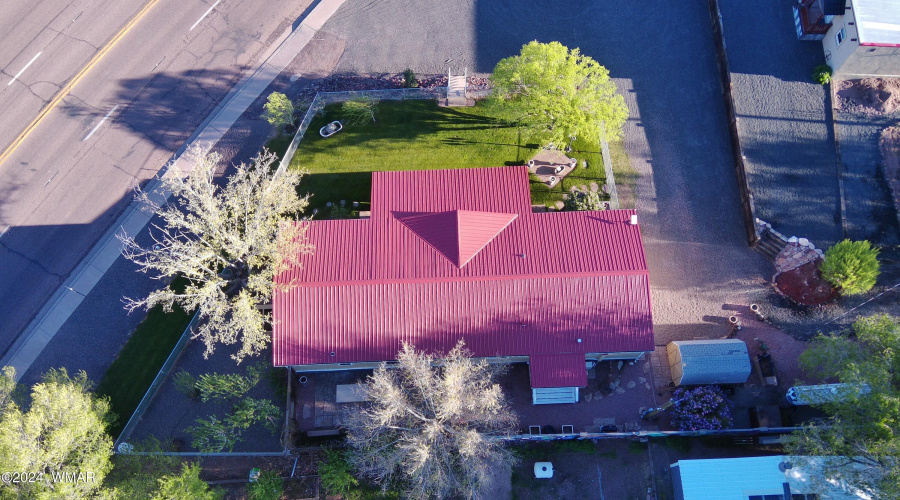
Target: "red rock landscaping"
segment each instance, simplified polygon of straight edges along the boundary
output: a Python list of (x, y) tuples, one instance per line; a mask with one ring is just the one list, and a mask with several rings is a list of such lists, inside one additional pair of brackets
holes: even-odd
[(819, 268), (823, 259), (819, 258), (794, 269), (780, 273), (774, 277), (777, 290), (800, 305), (817, 305), (824, 304), (832, 300), (837, 296), (837, 291), (823, 278)]

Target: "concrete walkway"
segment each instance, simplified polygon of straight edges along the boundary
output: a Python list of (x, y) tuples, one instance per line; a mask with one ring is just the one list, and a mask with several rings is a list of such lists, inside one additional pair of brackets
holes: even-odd
[[(13, 366), (20, 379), (60, 329), (121, 254), (122, 246), (116, 235), (138, 235), (154, 215), (144, 210), (141, 204), (134, 200), (94, 246), (65, 282), (58, 289), (12, 346), (0, 362), (0, 366)], [(177, 152), (170, 164), (179, 163), (179, 170), (189, 171), (192, 166), (179, 159), (191, 145), (215, 145), (244, 112), (307, 45), (322, 26), (346, 0), (321, 0), (295, 30), (285, 32), (264, 57), (264, 62), (246, 74)], [(164, 202), (171, 195), (162, 189), (160, 180), (153, 180), (144, 188), (156, 202)], [(160, 171), (161, 177), (171, 172), (166, 164)]]

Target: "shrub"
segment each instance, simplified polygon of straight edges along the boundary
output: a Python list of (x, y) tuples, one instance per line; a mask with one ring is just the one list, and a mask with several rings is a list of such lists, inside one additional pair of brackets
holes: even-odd
[(734, 425), (731, 413), (732, 403), (726, 399), (725, 394), (716, 386), (702, 386), (693, 389), (679, 388), (674, 391), (672, 399), (673, 407), (671, 424), (678, 430), (717, 430), (730, 428)]
[(572, 211), (597, 211), (606, 209), (606, 203), (602, 200), (599, 192), (595, 190), (580, 189), (573, 187), (564, 202), (565, 208)]
[(261, 472), (257, 480), (249, 483), (247, 487), (248, 500), (277, 500), (282, 497), (283, 489), (283, 479), (275, 472), (266, 470)]
[(366, 123), (370, 120), (376, 124), (376, 111), (379, 100), (371, 97), (361, 97), (342, 103), (342, 111), (345, 120), (348, 124), (359, 125)]
[(349, 500), (354, 500), (360, 497), (359, 490), (359, 482), (352, 474), (349, 464), (344, 453), (326, 449), (326, 461), (319, 463), (319, 473), (321, 485), (328, 495), (338, 495)]
[(827, 65), (819, 65), (814, 68), (813, 75), (813, 81), (819, 84), (823, 85), (827, 84), (831, 81), (832, 75), (832, 69)]
[(880, 271), (880, 267), (877, 257), (879, 250), (871, 247), (870, 242), (844, 240), (831, 247), (826, 253), (821, 269), (823, 277), (835, 287), (840, 289), (841, 295), (853, 295), (865, 293), (875, 285)]
[(403, 73), (403, 79), (404, 87), (408, 88), (412, 88), (419, 87), (419, 83), (416, 77), (414, 72), (408, 67)]
[(176, 389), (177, 390), (192, 399), (198, 398), (200, 394), (200, 390), (197, 386), (197, 379), (191, 374), (185, 370), (181, 370), (173, 376), (173, 382)]

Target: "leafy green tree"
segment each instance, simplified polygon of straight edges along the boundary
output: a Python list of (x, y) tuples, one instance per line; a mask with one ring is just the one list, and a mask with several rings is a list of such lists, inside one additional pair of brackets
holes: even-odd
[(578, 48), (570, 50), (558, 42), (542, 43), (533, 41), (523, 46), (520, 55), (501, 60), (495, 67), (491, 80), (493, 87), (491, 104), (503, 118), (516, 122), (537, 139), (551, 142), (558, 146), (567, 143), (573, 135), (594, 144), (603, 138), (618, 138), (629, 113), (623, 97), (619, 94), (606, 69), (589, 56), (582, 55)]
[(263, 116), (270, 124), (280, 131), (285, 126), (292, 123), (295, 110), (292, 102), (285, 94), (277, 92), (272, 92), (268, 97), (264, 106), (265, 112)]
[(810, 375), (823, 378), (835, 378), (857, 389), (866, 383), (871, 391), (849, 390), (840, 398), (816, 405), (830, 415), (824, 422), (805, 424), (802, 430), (788, 437), (785, 446), (790, 454), (800, 456), (825, 456), (824, 471), (827, 479), (845, 482), (870, 494), (874, 498), (900, 498), (900, 324), (897, 317), (879, 315), (860, 319), (853, 326), (854, 339), (849, 335), (827, 336), (822, 335), (811, 341), (810, 346), (800, 357), (801, 367)]
[(821, 269), (823, 277), (844, 295), (853, 295), (862, 294), (870, 290), (875, 285), (880, 272), (880, 265), (877, 257), (879, 252), (878, 248), (872, 248), (869, 241), (851, 241), (846, 239), (827, 249)]
[(170, 447), (165, 445), (157, 439), (152, 437), (133, 445), (133, 453), (118, 453), (112, 457), (113, 468), (103, 484), (114, 490), (119, 498), (126, 499), (147, 498), (149, 494), (157, 489), (160, 478), (178, 473), (181, 462), (177, 457), (164, 454), (164, 452), (171, 451)]
[(247, 491), (249, 500), (277, 500), (282, 497), (284, 480), (275, 472), (266, 470), (261, 472), (257, 480), (248, 484)]
[(0, 373), (0, 417), (4, 413), (5, 409), (13, 402), (17, 391), (16, 373), (14, 367), (10, 366), (5, 366)]
[(371, 97), (361, 97), (342, 103), (342, 113), (347, 123), (361, 125), (371, 120), (373, 124), (376, 123), (375, 114), (379, 100)]
[(158, 480), (159, 488), (152, 497), (153, 500), (219, 500), (224, 498), (224, 492), (218, 489), (210, 489), (208, 484), (199, 478), (199, 474), (201, 470), (200, 464), (184, 464), (181, 473), (163, 477)]
[[(98, 495), (103, 481), (112, 466), (110, 460), (113, 442), (105, 431), (113, 419), (107, 399), (96, 397), (91, 391), (93, 386), (82, 370), (72, 379), (65, 369), (47, 371), (42, 381), (32, 386), (28, 411), (24, 411), (14, 402), (8, 400), (0, 418), (0, 471), (37, 473), (41, 475), (38, 482), (27, 482), (0, 486), (0, 492), (22, 498), (84, 498)], [(4, 388), (8, 387), (8, 381), (16, 379), (14, 370), (4, 370)], [(82, 479), (74, 481), (52, 480), (62, 475)]]

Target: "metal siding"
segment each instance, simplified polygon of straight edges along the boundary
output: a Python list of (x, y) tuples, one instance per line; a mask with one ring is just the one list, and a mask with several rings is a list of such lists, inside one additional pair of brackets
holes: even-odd
[(565, 354), (547, 354), (531, 355), (529, 362), (530, 383), (532, 388), (586, 387), (587, 383), (586, 359), (584, 353), (569, 353)]
[[(287, 292), (276, 292), (274, 299), (274, 364), (284, 365), (393, 359), (402, 339), (440, 350), (451, 348), (462, 337), (477, 356), (524, 355), (546, 352), (568, 352), (568, 345), (580, 336), (586, 340), (578, 352), (649, 351), (653, 349), (649, 281), (639, 227), (628, 223), (633, 211), (531, 213), (527, 171), (522, 167), (373, 173), (372, 218), (361, 220), (300, 222), (308, 225), (307, 238), (316, 251), (300, 258), (302, 265), (279, 276), (278, 281), (301, 283)], [(392, 212), (442, 212), (465, 210), (519, 215), (460, 269), (396, 219)]]

